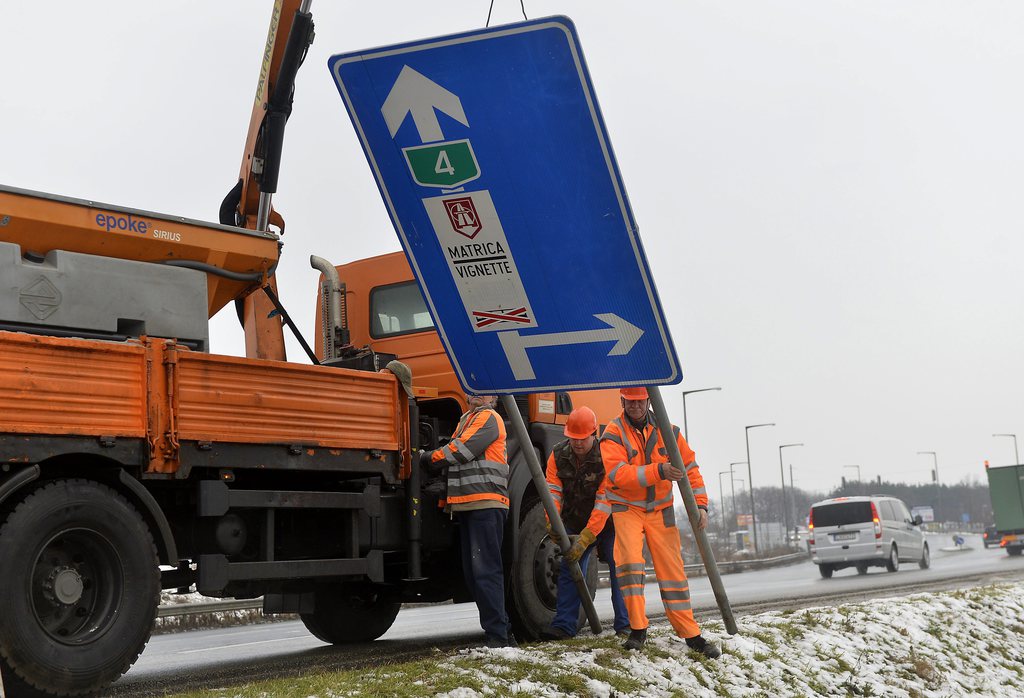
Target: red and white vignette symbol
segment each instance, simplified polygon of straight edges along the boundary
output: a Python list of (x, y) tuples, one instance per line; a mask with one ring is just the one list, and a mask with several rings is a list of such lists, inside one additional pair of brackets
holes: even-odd
[(532, 321), (529, 316), (526, 306), (513, 309), (477, 310), (471, 311), (477, 328), (483, 328), (501, 322), (508, 322), (529, 325)]
[(479, 233), (482, 227), (478, 213), (471, 197), (462, 197), (458, 198), (442, 200), (454, 231), (471, 239)]

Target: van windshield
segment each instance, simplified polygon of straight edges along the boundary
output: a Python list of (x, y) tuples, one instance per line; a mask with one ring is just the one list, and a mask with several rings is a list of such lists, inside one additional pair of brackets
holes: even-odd
[(870, 502), (844, 502), (819, 506), (813, 509), (813, 523), (816, 528), (822, 527), (847, 525), (872, 521), (872, 516)]

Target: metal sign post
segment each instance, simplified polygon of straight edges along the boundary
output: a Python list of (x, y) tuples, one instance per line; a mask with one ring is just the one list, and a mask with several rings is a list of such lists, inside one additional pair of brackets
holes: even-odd
[(696, 523), (699, 519), (699, 511), (688, 479), (685, 475), (686, 468), (681, 456), (665, 406), (657, 386), (648, 386), (648, 392), (662, 438), (667, 450), (672, 465), (684, 473), (683, 477), (677, 482), (704, 565), (718, 604), (727, 632), (733, 635), (738, 632), (734, 616), (712, 551), (705, 531), (697, 528)]
[[(501, 395), (501, 400), (512, 426), (514, 434), (528, 463), (534, 483), (546, 511), (553, 530), (556, 534), (564, 556), (572, 545), (549, 490), (543, 469), (532, 446), (527, 429), (513, 397), (509, 395)], [(601, 625), (585, 580), (578, 562), (570, 562), (569, 569), (577, 588), (584, 609), (593, 633), (598, 635), (601, 631)]]

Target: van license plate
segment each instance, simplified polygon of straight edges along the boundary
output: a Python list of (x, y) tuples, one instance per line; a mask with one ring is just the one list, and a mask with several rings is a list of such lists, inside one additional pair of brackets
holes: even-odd
[(833, 539), (836, 541), (844, 541), (855, 540), (857, 537), (857, 533), (853, 532), (845, 533), (834, 534)]

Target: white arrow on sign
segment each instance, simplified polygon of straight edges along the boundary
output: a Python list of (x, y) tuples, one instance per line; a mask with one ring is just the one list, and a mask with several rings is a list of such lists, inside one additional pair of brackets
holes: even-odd
[(468, 127), (468, 121), (458, 96), (409, 67), (405, 64), (381, 108), (391, 136), (394, 137), (407, 115), (411, 114), (422, 143), (441, 141), (444, 137), (435, 110), (439, 110)]
[(594, 314), (594, 317), (607, 324), (610, 329), (587, 330), (547, 334), (522, 335), (517, 331), (499, 332), (498, 336), (516, 380), (531, 380), (536, 378), (526, 350), (530, 348), (613, 341), (614, 345), (607, 356), (620, 356), (628, 353), (644, 333), (644, 331), (613, 313)]

